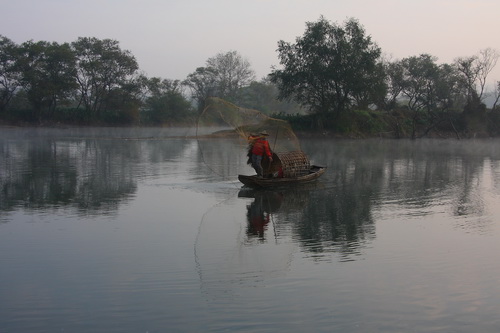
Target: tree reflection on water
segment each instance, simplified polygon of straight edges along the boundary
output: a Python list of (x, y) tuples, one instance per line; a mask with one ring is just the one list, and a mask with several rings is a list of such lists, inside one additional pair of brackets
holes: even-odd
[(148, 141), (143, 140), (125, 141), (121, 139), (78, 139), (42, 138), (41, 139), (21, 140), (1, 145), (0, 158), (3, 162), (0, 171), (0, 211), (9, 211), (19, 206), (29, 210), (53, 208), (72, 207), (81, 215), (103, 214), (114, 214), (119, 205), (123, 204), (135, 194), (138, 180), (148, 176), (143, 171), (155, 172), (154, 166), (163, 161), (178, 156), (184, 151), (186, 141), (179, 141), (172, 145), (166, 145), (164, 141)]
[[(247, 226), (248, 239), (266, 240), (266, 230), (272, 227), (274, 238), (289, 232), (313, 258), (318, 254), (334, 251), (346, 257), (341, 260), (352, 260), (375, 236), (375, 215), (387, 204), (396, 205), (407, 214), (426, 216), (439, 206), (446, 206), (453, 216), (460, 217), (474, 216), (483, 217), (492, 216), (486, 195), (500, 191), (498, 180), (500, 153), (495, 140), (460, 142), (453, 140), (422, 140), (417, 142), (401, 140), (354, 140), (308, 139), (301, 142), (303, 149), (316, 164), (329, 166), (327, 173), (312, 186), (253, 192), (254, 201), (248, 204), (247, 217), (250, 221)], [(246, 165), (245, 150), (240, 143), (229, 140), (206, 140), (202, 154), (194, 139), (149, 137), (137, 138), (106, 136), (93, 137), (89, 136), (74, 137), (60, 136), (25, 137), (21, 136), (2, 139), (0, 147), (0, 211), (7, 212), (19, 208), (30, 210), (70, 208), (83, 215), (102, 214), (115, 214), (119, 206), (125, 204), (136, 195), (140, 181), (168, 176), (190, 175), (192, 184), (204, 179), (213, 183), (231, 181)], [(487, 223), (488, 219), (483, 218), (481, 223)]]
[(254, 198), (252, 202), (247, 205), (247, 235), (249, 239), (257, 237), (261, 241), (265, 241), (265, 229), (272, 227), (272, 233), (275, 238), (289, 237), (295, 242), (299, 243), (304, 253), (309, 253), (311, 257), (318, 258), (325, 253), (336, 252), (341, 256), (341, 260), (353, 260), (365, 243), (374, 237), (374, 228), (371, 214), (369, 197), (353, 193), (354, 187), (348, 187), (352, 192), (345, 191), (341, 194), (334, 192), (326, 194), (320, 183), (285, 188), (278, 190), (263, 190), (243, 189), (238, 193), (239, 197)]
[[(457, 226), (480, 230), (493, 221), (495, 205), (488, 205), (490, 193), (500, 193), (498, 180), (500, 152), (493, 141), (465, 142), (432, 140), (419, 142), (403, 141), (338, 141), (333, 146), (331, 140), (305, 140), (304, 150), (311, 152), (311, 158), (328, 166), (328, 172), (312, 186), (260, 191), (247, 190), (245, 196), (255, 198), (248, 206), (248, 235), (264, 240), (262, 229), (257, 229), (250, 218), (256, 216), (260, 219), (270, 217), (265, 227), (273, 227), (276, 236), (287, 234), (299, 243), (304, 253), (309, 253), (311, 258), (322, 259), (329, 253), (337, 253), (342, 261), (355, 260), (376, 236), (376, 221), (396, 210), (402, 220), (412, 217), (423, 218), (444, 210), (457, 217), (477, 217), (481, 219), (457, 220)], [(268, 204), (276, 201), (279, 197), (279, 204), (272, 207)]]

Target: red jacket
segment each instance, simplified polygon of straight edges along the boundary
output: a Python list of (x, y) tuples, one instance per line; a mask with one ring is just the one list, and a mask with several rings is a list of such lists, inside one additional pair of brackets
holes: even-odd
[(262, 156), (266, 155), (270, 158), (272, 156), (268, 141), (262, 138), (259, 138), (255, 140), (255, 141), (252, 148), (252, 154)]

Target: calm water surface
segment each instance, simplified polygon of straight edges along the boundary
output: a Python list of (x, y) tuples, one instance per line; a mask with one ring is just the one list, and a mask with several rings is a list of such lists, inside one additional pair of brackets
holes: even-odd
[(236, 177), (238, 173), (253, 174), (246, 164), (244, 144), (230, 140), (195, 140), (191, 129), (70, 129), (46, 130), (1, 128), (0, 137), (0, 332), (498, 332), (500, 328), (500, 241), (500, 140), (457, 141), (451, 140), (387, 141), (362, 141), (313, 139), (301, 140), (302, 148), (316, 164), (328, 166), (328, 172), (313, 185), (270, 191), (258, 191), (242, 188)]

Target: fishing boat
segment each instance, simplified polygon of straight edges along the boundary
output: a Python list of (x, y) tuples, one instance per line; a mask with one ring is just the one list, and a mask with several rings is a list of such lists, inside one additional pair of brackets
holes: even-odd
[(238, 178), (240, 182), (249, 187), (260, 188), (285, 186), (311, 182), (319, 178), (326, 171), (326, 167), (323, 166), (311, 165), (307, 156), (301, 151), (293, 151), (295, 152), (273, 153), (273, 159), (271, 163), (267, 161), (263, 161), (263, 169), (266, 170), (263, 176), (251, 175), (239, 175)]
[(303, 175), (291, 178), (286, 177), (276, 178), (266, 178), (255, 175), (250, 176), (246, 175), (239, 175), (238, 178), (240, 182), (247, 186), (252, 187), (277, 187), (287, 185), (305, 183), (313, 181), (320, 177), (326, 170), (326, 167), (316, 166), (312, 165), (307, 173), (303, 174)]

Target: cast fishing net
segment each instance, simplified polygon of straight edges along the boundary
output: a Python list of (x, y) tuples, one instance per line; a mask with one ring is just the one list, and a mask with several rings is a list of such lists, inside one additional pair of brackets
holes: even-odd
[(235, 176), (238, 171), (231, 167), (231, 163), (221, 164), (229, 159), (243, 164), (247, 158), (248, 149), (252, 139), (264, 131), (268, 133), (267, 139), (273, 153), (281, 156), (295, 152), (301, 152), (300, 142), (288, 122), (283, 120), (270, 117), (256, 110), (240, 107), (219, 98), (208, 98), (206, 106), (198, 119), (196, 127), (196, 134), (203, 162), (216, 173), (224, 177)]
[[(198, 120), (197, 124), (197, 128), (213, 128), (216, 130), (210, 134), (214, 137), (218, 137), (229, 136), (233, 134), (241, 139), (243, 143), (247, 143), (248, 138), (253, 135), (257, 135), (264, 130), (269, 133), (268, 139), (273, 151), (280, 152), (300, 151), (299, 141), (290, 126), (286, 121), (270, 117), (256, 110), (239, 107), (229, 102), (219, 98), (209, 98), (205, 108)], [(227, 127), (227, 131), (219, 130)]]
[[(228, 198), (213, 207), (202, 216), (194, 246), (194, 253), (202, 291), (210, 301), (226, 302), (231, 299), (247, 298), (253, 295), (269, 282), (286, 274), (289, 269), (297, 244), (291, 237), (294, 227), (289, 221), (302, 219), (301, 215), (310, 195), (306, 188), (302, 187), (298, 190), (288, 189), (284, 192), (272, 191), (263, 191), (246, 188), (240, 188), (237, 197), (227, 190)], [(290, 167), (289, 160), (297, 161), (296, 155), (303, 155), (299, 142), (288, 122), (270, 117), (256, 110), (240, 107), (218, 98), (210, 98), (197, 123), (196, 135), (202, 161), (201, 165), (207, 166), (216, 174), (225, 178), (231, 178), (241, 173), (255, 173), (247, 163), (250, 138), (264, 131), (268, 133), (267, 139), (273, 154), (273, 163), (277, 163), (290, 172), (297, 168)], [(274, 171), (273, 165), (263, 168), (269, 171)]]
[[(281, 193), (267, 192), (255, 195), (255, 191), (250, 190), (245, 193), (231, 198), (216, 205), (206, 212), (202, 218), (194, 246), (194, 253), (201, 289), (209, 301), (225, 301), (232, 299), (246, 298), (250, 295), (254, 295), (258, 288), (264, 286), (272, 280), (286, 275), (290, 268), (290, 264), (297, 246), (290, 238), (290, 227), (278, 212), (282, 200)], [(259, 224), (254, 221), (260, 214), (267, 222)]]

